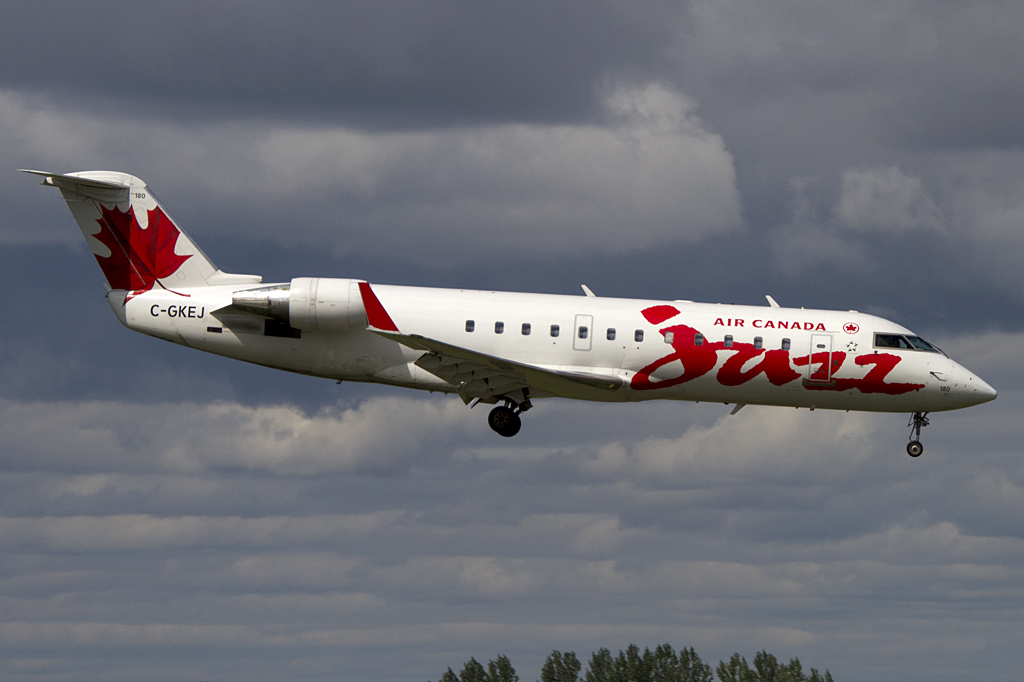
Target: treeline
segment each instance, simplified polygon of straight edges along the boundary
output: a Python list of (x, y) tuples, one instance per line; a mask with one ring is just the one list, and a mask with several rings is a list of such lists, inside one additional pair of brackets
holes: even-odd
[[(653, 651), (646, 647), (642, 653), (636, 645), (631, 644), (613, 657), (609, 649), (603, 648), (592, 654), (586, 671), (581, 678), (582, 664), (573, 652), (552, 651), (541, 669), (541, 682), (715, 682), (834, 682), (827, 668), (823, 675), (813, 668), (806, 674), (798, 658), (790, 659), (788, 663), (783, 663), (766, 651), (757, 652), (751, 664), (737, 652), (727, 661), (720, 661), (714, 670), (697, 655), (693, 648), (683, 648), (678, 653), (668, 644), (660, 645)], [(457, 676), (450, 667), (437, 682), (521, 682), (507, 656), (500, 655), (485, 666), (472, 657)]]

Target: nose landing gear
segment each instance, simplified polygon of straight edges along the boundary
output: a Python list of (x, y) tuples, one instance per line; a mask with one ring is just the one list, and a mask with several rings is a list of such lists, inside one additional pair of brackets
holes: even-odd
[(912, 457), (919, 457), (923, 452), (923, 445), (920, 440), (921, 429), (929, 424), (928, 413), (915, 412), (912, 415), (908, 424), (911, 429), (911, 439), (907, 446), (907, 453)]

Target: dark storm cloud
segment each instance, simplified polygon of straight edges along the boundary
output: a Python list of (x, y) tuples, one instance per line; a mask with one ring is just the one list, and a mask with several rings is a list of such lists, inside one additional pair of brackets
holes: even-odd
[(82, 3), (43, 2), (9, 7), (0, 34), (0, 86), (21, 89), (63, 101), (89, 102), (109, 110), (144, 112), (152, 116), (277, 116), (303, 120), (346, 120), (372, 127), (394, 125), (413, 127), (494, 121), (575, 121), (591, 119), (599, 113), (598, 88), (605, 79), (626, 76), (646, 80), (664, 70), (663, 51), (679, 9), (658, 3), (638, 9), (625, 3), (482, 3), (442, 1), (350, 3), (320, 2), (280, 3), (276, 2)]
[(904, 456), (906, 415), (841, 413), (700, 404), (597, 405), (539, 400), (515, 440), (498, 439), (460, 400), (295, 376), (208, 356), (124, 330), (103, 298), (102, 276), (58, 193), (12, 171), (0, 188), (0, 442), (0, 676), (15, 679), (432, 679), (465, 660), (508, 653), (526, 681), (553, 648), (588, 652), (630, 643), (692, 645), (709, 660), (765, 649), (833, 672), (837, 680), (1017, 680), (1021, 632), (1022, 405), (1024, 164), (1019, 131), (1022, 13), (1012, 2), (707, 2), (689, 4), (295, 3), (23, 3), (6, 8), (0, 43), (0, 165), (67, 171), (103, 167), (142, 176), (218, 266), (280, 280), (306, 275), (364, 277), (376, 282), (576, 293), (584, 282), (599, 294), (763, 304), (767, 292), (785, 305), (875, 311), (925, 335), (1001, 391), (996, 403), (933, 417), (920, 461)]
[(984, 149), (1021, 147), (1022, 131), (1015, 122), (1024, 106), (1024, 93), (1016, 84), (1024, 63), (1024, 49), (1017, 38), (1024, 29), (1024, 16), (1017, 3), (997, 1), (962, 3), (900, 1), (893, 3), (856, 2), (833, 6), (799, 0), (768, 3), (699, 2), (693, 12), (698, 25), (679, 41), (681, 89), (701, 102), (701, 113), (724, 138), (737, 161), (738, 182), (748, 217), (755, 228), (784, 223), (789, 219), (790, 183), (794, 178), (815, 178), (837, 198), (841, 174), (849, 168), (895, 164), (926, 177), (934, 161), (933, 155)]

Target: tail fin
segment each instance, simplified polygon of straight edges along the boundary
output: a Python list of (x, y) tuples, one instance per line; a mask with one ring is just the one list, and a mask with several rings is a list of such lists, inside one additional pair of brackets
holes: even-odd
[(111, 290), (127, 290), (134, 295), (158, 287), (171, 290), (209, 285), (260, 282), (262, 277), (250, 275), (233, 275), (221, 272), (166, 212), (141, 179), (128, 174), (109, 171), (91, 171), (63, 174), (24, 170), (29, 173), (44, 177), (42, 184), (59, 188), (96, 258)]

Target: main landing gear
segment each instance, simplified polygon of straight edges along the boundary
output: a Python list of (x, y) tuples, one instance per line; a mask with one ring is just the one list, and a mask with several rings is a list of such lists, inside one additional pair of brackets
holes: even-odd
[(512, 437), (520, 431), (521, 425), (520, 413), (529, 409), (531, 405), (528, 398), (522, 403), (518, 404), (505, 397), (505, 404), (493, 408), (488, 415), (488, 424), (492, 430), (504, 437)]
[(912, 415), (908, 424), (911, 429), (911, 439), (907, 446), (907, 453), (912, 457), (919, 457), (923, 452), (923, 445), (920, 440), (921, 429), (929, 424), (928, 413), (915, 412)]

